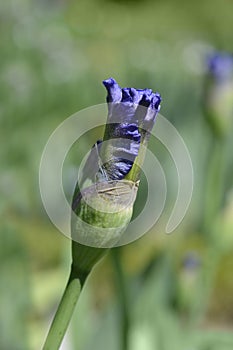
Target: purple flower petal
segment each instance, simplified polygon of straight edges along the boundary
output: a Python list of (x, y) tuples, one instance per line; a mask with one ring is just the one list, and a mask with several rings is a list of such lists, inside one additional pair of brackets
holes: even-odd
[[(109, 111), (108, 115), (108, 119), (105, 132), (104, 141), (108, 140), (112, 140), (107, 153), (112, 155), (112, 159), (104, 164), (107, 174), (110, 179), (122, 179), (130, 170), (139, 151), (140, 143), (142, 140), (140, 129), (144, 129), (143, 135), (145, 136), (150, 133), (154, 123), (156, 115), (160, 108), (161, 98), (158, 93), (153, 93), (151, 89), (120, 88), (116, 81), (112, 78), (111, 78), (104, 81), (103, 82), (108, 92), (107, 99)], [(115, 139), (121, 139), (120, 143), (115, 141)], [(125, 142), (121, 143), (123, 138)]]
[(126, 102), (133, 103), (133, 99), (131, 95), (131, 92), (129, 88), (123, 88), (122, 91), (122, 97), (121, 102), (124, 103)]
[(115, 103), (120, 102), (122, 97), (122, 93), (121, 89), (118, 85), (116, 81), (112, 78), (110, 78), (108, 79), (103, 81), (103, 83), (107, 90), (108, 91), (107, 100), (108, 103), (112, 102)]

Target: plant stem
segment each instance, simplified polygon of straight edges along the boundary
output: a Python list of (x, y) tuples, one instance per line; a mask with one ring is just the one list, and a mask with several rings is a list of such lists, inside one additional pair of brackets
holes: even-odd
[(65, 334), (75, 308), (77, 302), (81, 292), (81, 287), (80, 279), (74, 276), (72, 269), (71, 273), (66, 287), (60, 303), (56, 313), (53, 320), (49, 331), (44, 345), (43, 350), (58, 350)]
[(125, 278), (122, 267), (121, 262), (120, 254), (122, 249), (118, 248), (112, 248), (111, 253), (112, 259), (115, 272), (116, 285), (118, 290), (120, 309), (120, 314), (121, 320), (120, 318), (121, 332), (122, 350), (127, 350), (128, 348), (128, 341), (130, 320), (129, 311), (129, 306), (127, 292), (127, 288)]
[(221, 234), (221, 226), (219, 223), (219, 217), (221, 208), (223, 203), (224, 185), (224, 174), (225, 170), (224, 157), (224, 140), (213, 138), (207, 163), (207, 173), (205, 193), (205, 205), (202, 232), (205, 236), (206, 244), (207, 248), (206, 255), (203, 262), (204, 265), (201, 277), (202, 281), (202, 286), (197, 294), (198, 308), (193, 311), (193, 320), (200, 319), (203, 317), (206, 311), (213, 287), (215, 279), (217, 266), (222, 253), (219, 244), (218, 235)]
[(223, 194), (223, 184), (224, 162), (224, 145), (223, 140), (213, 140), (210, 150), (210, 153), (208, 161), (207, 177), (205, 193), (206, 193), (203, 231), (208, 235), (211, 234), (212, 228), (213, 228), (215, 219), (218, 214), (221, 207)]

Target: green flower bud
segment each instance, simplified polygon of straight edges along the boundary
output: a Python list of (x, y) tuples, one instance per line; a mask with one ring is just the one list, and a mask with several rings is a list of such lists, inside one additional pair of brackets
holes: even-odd
[(205, 81), (204, 104), (204, 108), (206, 119), (209, 125), (215, 136), (221, 138), (225, 136), (231, 128), (233, 117), (233, 55), (226, 53), (215, 53), (209, 58), (208, 65), (208, 70)]
[(81, 241), (90, 246), (108, 248), (114, 246), (120, 238), (122, 233), (124, 232), (130, 221), (133, 210), (133, 206), (137, 193), (138, 185), (131, 181), (124, 180), (107, 181), (100, 182), (85, 189), (82, 193), (79, 204), (75, 212), (77, 216), (72, 226), (72, 238)]
[[(85, 189), (82, 193), (79, 204), (75, 212), (77, 216), (72, 219), (72, 236), (73, 242), (72, 246), (73, 268), (80, 275), (87, 276), (97, 261), (106, 253), (108, 249), (115, 246), (125, 231), (131, 219), (133, 211), (133, 205), (137, 195), (138, 184), (131, 181), (123, 180), (118, 181), (112, 181), (100, 182)], [(77, 243), (82, 242), (83, 244)]]
[(154, 94), (150, 89), (140, 90), (126, 88), (121, 89), (113, 78), (103, 82), (108, 91), (107, 99), (109, 111), (107, 123), (103, 142), (99, 141), (94, 145), (84, 166), (82, 179), (77, 184), (73, 198), (72, 207), (73, 211), (71, 223), (72, 241), (72, 255), (73, 261), (72, 268), (73, 274), (78, 275), (83, 284), (86, 277), (94, 265), (106, 252), (110, 248), (116, 246), (124, 233), (131, 219), (138, 188), (140, 167), (143, 161), (145, 148), (158, 111), (160, 107), (161, 98), (159, 94)]

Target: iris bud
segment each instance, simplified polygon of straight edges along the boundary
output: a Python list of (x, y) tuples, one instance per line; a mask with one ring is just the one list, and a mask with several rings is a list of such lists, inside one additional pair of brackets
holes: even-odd
[(204, 102), (204, 109), (206, 118), (209, 125), (215, 136), (219, 138), (224, 137), (228, 132), (232, 124), (233, 118), (233, 55), (226, 53), (215, 53), (209, 57), (207, 64), (207, 72), (205, 81)]
[(111, 78), (103, 82), (107, 90), (108, 116), (103, 141), (98, 141), (93, 147), (84, 165), (82, 177), (76, 187), (73, 198), (72, 207), (74, 214), (71, 220), (73, 268), (76, 273), (85, 277), (90, 271), (94, 265), (105, 253), (108, 249), (117, 245), (131, 220), (139, 183), (140, 169), (151, 130), (154, 124), (156, 115), (159, 110), (161, 99), (160, 95), (148, 89), (138, 90), (131, 88), (120, 88), (115, 79)]

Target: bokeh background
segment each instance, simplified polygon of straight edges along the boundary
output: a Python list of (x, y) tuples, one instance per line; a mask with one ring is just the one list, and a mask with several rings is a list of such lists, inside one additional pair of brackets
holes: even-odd
[[(38, 181), (38, 168), (43, 147), (54, 128), (67, 117), (79, 110), (105, 101), (106, 92), (100, 81), (112, 76), (123, 86), (147, 87), (160, 92), (163, 98), (162, 112), (176, 127), (186, 142), (193, 161), (195, 181), (192, 203), (182, 225), (171, 235), (164, 235), (163, 219), (145, 237), (121, 249), (121, 257), (128, 287), (131, 315), (130, 350), (229, 350), (233, 348), (233, 188), (232, 173), (233, 167), (231, 134), (225, 137), (222, 148), (221, 205), (208, 228), (204, 225), (207, 208), (212, 199), (208, 183), (210, 161), (216, 140), (203, 114), (203, 94), (206, 69), (206, 55), (214, 50), (232, 51), (233, 5), (232, 0), (198, 0), (194, 2), (181, 0), (95, 0), (84, 1), (52, 0), (8, 0), (0, 4), (0, 141), (0, 236), (0, 350), (35, 350), (41, 348), (51, 320), (65, 285), (70, 265), (70, 242), (55, 229), (49, 220), (41, 202)], [(109, 349), (120, 350), (119, 329), (119, 304), (112, 261), (109, 255), (98, 264), (88, 281), (62, 347), (65, 350)], [(177, 180), (174, 165), (159, 142), (152, 140), (150, 146), (162, 164), (168, 180), (168, 197), (166, 205), (172, 207), (177, 189)], [(64, 183), (69, 193), (69, 182), (78, 168), (81, 152), (89, 150), (96, 138), (101, 138), (98, 130), (90, 137), (83, 138), (66, 163)]]

